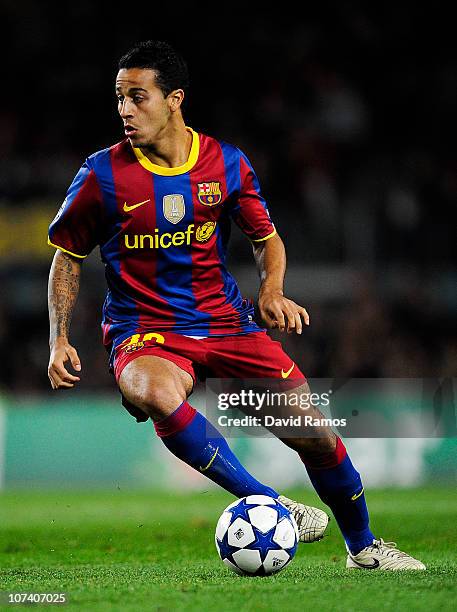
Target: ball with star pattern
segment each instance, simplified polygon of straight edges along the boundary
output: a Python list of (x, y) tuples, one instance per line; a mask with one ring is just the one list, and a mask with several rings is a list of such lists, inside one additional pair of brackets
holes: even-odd
[(276, 499), (263, 495), (252, 495), (236, 500), (224, 510), (216, 526), (215, 541), (219, 555), (226, 566), (239, 575), (260, 576), (266, 576), (280, 571), (288, 565), (295, 555), (299, 539), (297, 524), (288, 509)]

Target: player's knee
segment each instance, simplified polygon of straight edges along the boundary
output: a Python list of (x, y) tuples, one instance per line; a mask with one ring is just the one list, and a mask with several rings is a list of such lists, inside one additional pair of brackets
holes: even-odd
[(170, 414), (186, 399), (187, 395), (186, 390), (179, 380), (176, 380), (172, 377), (166, 377), (162, 378), (147, 376), (128, 376), (121, 376), (119, 383), (121, 392), (128, 401), (155, 421), (164, 418)]
[(162, 419), (170, 414), (185, 400), (192, 389), (192, 381), (189, 374), (186, 378), (161, 360), (157, 363), (152, 362), (140, 363), (140, 359), (131, 363), (122, 371), (119, 381), (119, 388), (124, 397), (133, 405), (155, 421)]
[(131, 397), (130, 401), (154, 420), (159, 420), (171, 414), (186, 398), (175, 386), (156, 383), (152, 383), (141, 389), (136, 389)]

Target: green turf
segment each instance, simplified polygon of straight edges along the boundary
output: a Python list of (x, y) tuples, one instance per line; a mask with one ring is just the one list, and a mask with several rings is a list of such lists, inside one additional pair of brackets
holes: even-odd
[[(368, 495), (374, 531), (385, 539), (397, 541), (401, 548), (423, 560), (428, 566), (427, 572), (397, 573), (344, 570), (345, 554), (341, 539), (333, 521), (330, 535), (320, 543), (300, 546), (292, 565), (276, 576), (265, 578), (243, 578), (230, 573), (219, 560), (213, 542), (214, 527), (220, 512), (232, 499), (229, 495), (213, 491), (199, 494), (178, 495), (123, 491), (74, 493), (10, 492), (0, 495), (0, 591), (29, 592), (68, 592), (69, 608), (84, 610), (218, 610), (317, 610), (443, 610), (454, 609), (457, 595), (457, 495), (453, 489), (436, 489), (372, 491)], [(308, 503), (319, 504), (313, 493), (289, 492)], [(17, 609), (23, 606), (5, 606), (1, 609)]]

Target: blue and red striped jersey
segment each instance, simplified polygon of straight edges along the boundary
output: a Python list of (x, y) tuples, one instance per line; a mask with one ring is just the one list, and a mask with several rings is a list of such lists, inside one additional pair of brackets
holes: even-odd
[(70, 187), (63, 204), (49, 228), (49, 244), (82, 259), (98, 244), (109, 288), (103, 308), (104, 345), (116, 344), (132, 334), (147, 331), (171, 331), (187, 335), (205, 336), (241, 334), (259, 330), (253, 318), (253, 303), (241, 296), (238, 286), (226, 266), (226, 252), (232, 218), (252, 241), (261, 241), (273, 236), (275, 232), (253, 168), (246, 157), (238, 148), (197, 132), (192, 132), (192, 145), (188, 160), (183, 166), (171, 168), (155, 165), (127, 140), (92, 155), (85, 161)]

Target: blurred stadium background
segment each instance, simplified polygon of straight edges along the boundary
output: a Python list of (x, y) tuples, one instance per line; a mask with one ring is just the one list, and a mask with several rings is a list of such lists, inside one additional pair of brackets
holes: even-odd
[[(46, 245), (46, 231), (84, 157), (123, 138), (112, 87), (118, 58), (135, 40), (154, 38), (170, 40), (187, 58), (191, 74), (191, 88), (186, 118), (191, 127), (236, 144), (248, 154), (257, 172), (272, 216), (288, 250), (287, 294), (307, 306), (312, 324), (302, 337), (282, 337), (285, 347), (309, 377), (454, 378), (457, 361), (457, 239), (457, 171), (455, 113), (457, 102), (457, 59), (451, 22), (414, 4), (355, 6), (348, 2), (308, 7), (306, 18), (294, 19), (233, 12), (218, 18), (201, 10), (198, 19), (132, 7), (132, 14), (119, 13), (104, 3), (81, 2), (67, 6), (26, 1), (2, 7), (4, 95), (0, 118), (0, 281), (2, 289), (0, 308), (0, 482), (2, 487), (209, 487), (207, 482), (168, 455), (155, 438), (150, 425), (138, 425), (122, 410), (101, 342), (99, 319), (104, 293), (103, 269), (96, 252), (85, 262), (80, 295), (70, 336), (82, 359), (83, 375), (78, 389), (60, 395), (50, 392), (46, 371), (48, 361), (46, 287), (53, 250)], [(456, 440), (451, 438), (348, 440), (356, 463), (370, 486), (411, 486), (433, 481), (455, 482), (457, 474)], [(269, 440), (238, 440), (234, 443), (251, 470), (277, 484), (295, 485), (303, 483), (303, 470), (290, 452)], [(231, 246), (231, 269), (246, 296), (256, 297), (256, 274), (248, 242), (235, 230)], [(279, 484), (278, 464), (289, 480)]]

